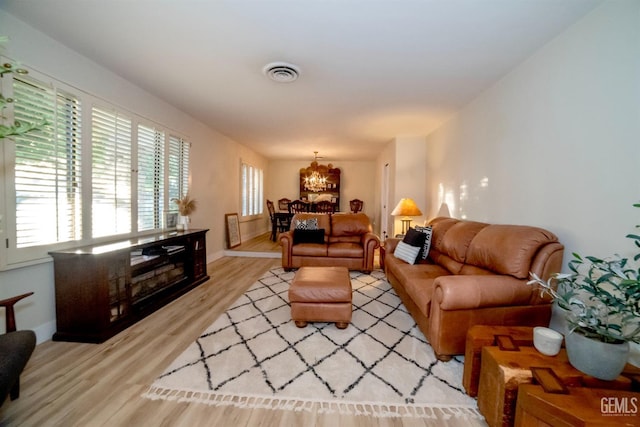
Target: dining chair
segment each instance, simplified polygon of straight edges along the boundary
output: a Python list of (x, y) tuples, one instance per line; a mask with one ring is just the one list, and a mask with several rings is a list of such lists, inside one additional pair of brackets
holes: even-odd
[(335, 211), (335, 204), (330, 201), (326, 200), (324, 200), (315, 204), (315, 212), (320, 213), (334, 213)]
[(352, 213), (357, 213), (363, 210), (363, 201), (359, 199), (352, 199), (354, 200), (350, 200), (350, 209)]
[(309, 205), (301, 200), (296, 200), (292, 202), (288, 205), (289, 214), (290, 213), (294, 213), (309, 212)]
[(290, 202), (291, 204), (291, 200), (287, 198), (282, 198), (278, 200), (278, 207), (279, 211), (288, 211), (288, 207)]
[(276, 212), (275, 207), (273, 202), (269, 200), (266, 201), (271, 223), (271, 235), (270, 237), (272, 241), (276, 241), (277, 233), (280, 233), (288, 231), (290, 222), (290, 214), (287, 212)]

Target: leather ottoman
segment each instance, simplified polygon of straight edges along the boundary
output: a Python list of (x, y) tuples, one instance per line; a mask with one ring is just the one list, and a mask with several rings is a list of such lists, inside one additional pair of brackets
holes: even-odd
[(345, 329), (351, 321), (352, 313), (352, 291), (349, 272), (346, 267), (301, 267), (296, 273), (289, 289), (288, 295), (291, 308), (291, 316), (297, 327), (305, 327), (308, 322), (335, 322), (338, 329)]

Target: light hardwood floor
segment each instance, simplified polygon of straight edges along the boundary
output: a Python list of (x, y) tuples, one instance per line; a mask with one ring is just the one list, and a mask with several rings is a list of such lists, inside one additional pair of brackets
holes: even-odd
[(406, 418), (381, 418), (273, 410), (255, 410), (145, 399), (140, 396), (155, 379), (177, 356), (266, 270), (280, 264), (280, 260), (266, 258), (224, 257), (208, 265), (210, 280), (165, 307), (102, 344), (89, 344), (48, 341), (38, 345), (21, 378), (21, 396), (14, 402), (7, 400), (0, 409), (0, 426), (267, 426), (436, 426), (485, 426), (485, 422), (452, 418), (446, 421)]
[(237, 252), (274, 252), (281, 253), (281, 248), (278, 241), (274, 241), (270, 240), (270, 231), (247, 241), (243, 241), (240, 246), (235, 247), (230, 251)]

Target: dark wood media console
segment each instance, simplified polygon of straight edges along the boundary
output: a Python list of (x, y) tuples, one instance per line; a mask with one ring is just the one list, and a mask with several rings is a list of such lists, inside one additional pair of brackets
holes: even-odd
[(49, 254), (54, 258), (57, 332), (53, 335), (53, 340), (99, 343), (104, 341), (209, 279), (206, 267), (206, 230), (188, 230), (167, 232), (103, 244), (52, 252)]

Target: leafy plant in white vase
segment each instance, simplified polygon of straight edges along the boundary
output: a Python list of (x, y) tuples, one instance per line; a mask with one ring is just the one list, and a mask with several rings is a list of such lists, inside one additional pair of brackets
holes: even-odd
[[(640, 268), (637, 264), (640, 259), (640, 251), (631, 260), (616, 255), (605, 259), (592, 256), (581, 256), (575, 252), (568, 266), (570, 273), (555, 273), (546, 282), (532, 272), (529, 284), (538, 286), (543, 293), (549, 294), (560, 308), (565, 310), (568, 327), (568, 332), (565, 337), (568, 357), (571, 364), (578, 369), (600, 379), (611, 380), (617, 377), (624, 368), (629, 355), (629, 342), (640, 343)], [(632, 239), (636, 247), (640, 249), (640, 235), (630, 234), (625, 237)], [(633, 206), (640, 208), (640, 203)]]

